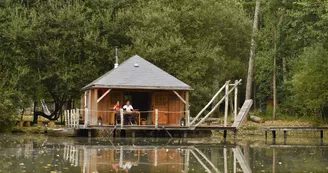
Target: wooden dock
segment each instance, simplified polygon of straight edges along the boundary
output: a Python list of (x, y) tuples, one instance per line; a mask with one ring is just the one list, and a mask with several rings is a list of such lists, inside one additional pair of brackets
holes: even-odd
[(113, 126), (115, 125), (106, 125), (100, 126), (94, 125), (90, 125), (86, 127), (81, 126), (79, 129), (76, 130), (83, 131), (87, 131), (87, 135), (88, 137), (92, 137), (92, 131), (97, 130), (105, 130), (110, 131), (110, 135), (113, 135), (113, 137), (116, 137), (119, 132), (120, 136), (125, 137), (125, 133), (131, 134), (131, 137), (135, 137), (137, 133), (138, 134), (150, 134), (153, 132), (156, 134), (163, 134), (159, 136), (166, 136), (164, 135), (171, 137), (176, 136), (180, 136), (187, 137), (189, 133), (190, 134), (199, 134), (203, 136), (203, 134), (208, 134), (212, 132), (213, 131), (224, 131), (224, 135), (225, 139), (227, 137), (226, 132), (231, 130), (234, 134), (235, 137), (237, 133), (237, 128), (235, 127), (227, 126), (229, 127), (215, 126), (199, 126), (195, 127), (179, 126), (159, 126), (157, 127), (153, 125), (125, 125), (122, 127), (119, 125)]
[(265, 139), (267, 139), (267, 133), (270, 132), (272, 133), (272, 137), (274, 140), (277, 136), (277, 131), (283, 131), (284, 135), (283, 135), (286, 140), (287, 136), (287, 131), (319, 131), (320, 133), (320, 138), (323, 139), (324, 135), (324, 131), (328, 130), (328, 127), (315, 127), (297, 126), (292, 126), (294, 127), (286, 126), (273, 126), (275, 127), (270, 127), (266, 128), (265, 133)]

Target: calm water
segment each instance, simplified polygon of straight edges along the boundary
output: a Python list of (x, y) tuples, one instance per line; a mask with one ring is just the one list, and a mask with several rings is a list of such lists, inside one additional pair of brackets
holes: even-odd
[(0, 134), (0, 172), (49, 172), (53, 173), (58, 172), (63, 172), (76, 173), (83, 172), (87, 173), (120, 172), (142, 172), (146, 173), (159, 172), (171, 173), (180, 172), (214, 172), (212, 173), (240, 172), (328, 172), (328, 146), (324, 144), (322, 145), (315, 140), (299, 141), (290, 145), (270, 145), (263, 142), (251, 141), (244, 141), (237, 145), (225, 143), (217, 139), (189, 139), (185, 140), (173, 139), (156, 139), (152, 138), (130, 139), (108, 139), (69, 138), (49, 137), (41, 135), (36, 135), (30, 136), (22, 135)]

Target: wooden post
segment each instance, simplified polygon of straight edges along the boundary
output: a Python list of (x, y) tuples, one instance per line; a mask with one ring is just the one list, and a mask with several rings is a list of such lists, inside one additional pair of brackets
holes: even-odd
[(321, 131), (320, 129), (320, 138), (323, 139), (324, 135), (322, 134), (324, 134), (322, 129)]
[(91, 103), (92, 91), (91, 88), (88, 92), (88, 106), (87, 104), (88, 110), (86, 126), (91, 124), (91, 112), (92, 114), (91, 109)]
[(224, 133), (223, 136), (225, 140), (227, 136), (227, 130), (224, 130)]
[(224, 127), (228, 126), (227, 125), (228, 111), (228, 106), (229, 100), (228, 98), (229, 94), (228, 96), (229, 90), (229, 81), (226, 82), (225, 91), (225, 107), (224, 122)]
[(190, 110), (187, 111), (187, 115), (186, 126), (189, 127), (190, 127)]
[[(234, 122), (236, 120), (238, 108), (238, 87), (235, 87), (234, 102)], [(235, 85), (238, 86), (238, 80), (235, 80)]]
[(158, 109), (155, 109), (155, 128), (158, 128)]
[(73, 125), (74, 121), (73, 114), (73, 109), (71, 109), (70, 112), (70, 127), (73, 127), (74, 123)]
[(79, 128), (79, 126), (80, 114), (79, 109), (76, 109), (76, 128)]
[(267, 140), (267, 129), (265, 132), (265, 143)]
[(95, 110), (92, 112), (94, 112), (92, 118), (92, 123), (93, 125), (97, 124), (98, 116), (98, 105), (97, 101), (98, 95), (98, 89), (94, 89), (93, 92), (94, 92), (93, 94), (93, 98), (92, 103), (93, 101), (93, 108), (91, 109)]
[(185, 105), (185, 109), (186, 113), (185, 112), (186, 118), (185, 117), (186, 122), (186, 126), (190, 127), (188, 126), (190, 126), (189, 120), (190, 122), (190, 118), (189, 115), (190, 117), (189, 110), (189, 91), (186, 91), (186, 96), (185, 101), (186, 101)]
[(123, 128), (124, 118), (123, 113), (123, 109), (120, 109), (120, 113), (121, 123), (120, 121), (121, 125), (121, 128)]
[(287, 131), (284, 131), (284, 138), (287, 138)]
[(72, 113), (73, 117), (72, 115), (73, 121), (72, 125), (75, 129), (76, 125), (76, 113), (75, 109), (72, 109)]
[(65, 110), (67, 111), (67, 127), (70, 127), (70, 119), (71, 121), (70, 116), (70, 111), (69, 110)]
[(275, 140), (276, 136), (276, 131), (274, 129), (272, 132), (272, 138), (274, 138)]
[(67, 113), (65, 109), (64, 111), (64, 115), (65, 127), (67, 127)]

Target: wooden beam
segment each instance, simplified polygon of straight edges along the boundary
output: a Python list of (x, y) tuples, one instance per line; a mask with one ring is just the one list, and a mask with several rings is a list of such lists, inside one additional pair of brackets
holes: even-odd
[(180, 93), (177, 93), (174, 89), (173, 91), (178, 98), (185, 104), (186, 104), (186, 101), (178, 94)]
[(97, 89), (93, 89), (93, 96), (92, 103), (93, 107), (91, 108), (92, 112), (91, 121), (92, 123), (90, 124), (95, 125), (97, 124), (98, 114), (98, 105), (96, 101), (97, 101), (98, 95), (98, 89), (96, 88)]
[(112, 89), (108, 89), (97, 101), (98, 104), (111, 90)]
[(186, 91), (185, 100), (186, 100), (185, 104), (185, 108), (186, 114), (185, 113), (186, 117), (185, 115), (186, 119), (185, 117), (186, 121), (186, 126), (188, 126), (189, 128), (190, 124), (190, 119), (189, 115), (190, 117), (189, 106), (189, 91)]
[(225, 127), (227, 126), (228, 112), (229, 96), (229, 92), (228, 94), (229, 90), (229, 82), (231, 81), (227, 81), (225, 87), (225, 107), (224, 111), (225, 109), (224, 116), (224, 127)]

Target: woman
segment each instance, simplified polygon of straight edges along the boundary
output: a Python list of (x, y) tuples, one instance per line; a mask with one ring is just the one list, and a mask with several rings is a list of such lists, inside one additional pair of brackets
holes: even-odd
[(114, 105), (113, 109), (115, 112), (115, 120), (116, 124), (120, 124), (118, 122), (119, 119), (120, 121), (120, 115), (119, 110), (120, 112), (121, 107), (119, 103), (119, 101), (116, 101), (118, 102)]

